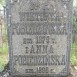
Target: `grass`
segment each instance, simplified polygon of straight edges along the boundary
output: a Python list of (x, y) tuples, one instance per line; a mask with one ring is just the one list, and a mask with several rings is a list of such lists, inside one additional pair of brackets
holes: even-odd
[(7, 43), (5, 43), (4, 42), (3, 47), (0, 48), (0, 71), (2, 71), (3, 70), (5, 65), (8, 63), (8, 50)]
[(77, 44), (75, 43), (73, 43), (71, 49), (71, 63), (76, 66), (77, 66)]
[(4, 26), (2, 26), (2, 38), (3, 44), (1, 48), (0, 49), (0, 71), (2, 71), (3, 70), (5, 65), (7, 64), (8, 60), (8, 49), (7, 40), (7, 36), (6, 27)]
[(4, 67), (8, 62), (8, 55), (6, 54), (1, 54), (0, 57), (0, 70), (1, 72), (4, 68)]

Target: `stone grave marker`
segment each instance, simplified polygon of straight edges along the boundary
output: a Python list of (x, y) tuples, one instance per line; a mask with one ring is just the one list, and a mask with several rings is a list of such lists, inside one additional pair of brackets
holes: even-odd
[(11, 74), (14, 76), (53, 76), (57, 77), (67, 76), (69, 73), (70, 56), (71, 42), (72, 24), (72, 5), (73, 1), (71, 0), (7, 0), (6, 4), (7, 6), (7, 18), (8, 28), (7, 26), (8, 31), (9, 49), (10, 60), (10, 64)]

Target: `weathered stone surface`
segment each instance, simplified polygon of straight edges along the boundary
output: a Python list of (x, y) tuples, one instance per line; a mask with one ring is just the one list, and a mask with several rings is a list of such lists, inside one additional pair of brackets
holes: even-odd
[(9, 17), (8, 21), (10, 21), (10, 22), (8, 26), (9, 40), (10, 58), (10, 66), (12, 74), (13, 75), (30, 76), (56, 76), (58, 77), (63, 76), (67, 76), (69, 72), (69, 57), (70, 51), (71, 33), (71, 28), (72, 22), (71, 24), (72, 14), (72, 8), (71, 10), (72, 4), (72, 0), (11, 0), (9, 8), (10, 8), (8, 17)]

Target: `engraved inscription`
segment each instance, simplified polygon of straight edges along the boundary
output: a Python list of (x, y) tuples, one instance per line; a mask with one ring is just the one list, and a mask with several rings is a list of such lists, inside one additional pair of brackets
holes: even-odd
[[(46, 75), (50, 76), (54, 76), (63, 75), (63, 76), (67, 75), (68, 67), (67, 68), (68, 60), (68, 55), (69, 50), (68, 50), (70, 46), (69, 41), (70, 43), (70, 39), (68, 39), (70, 35), (70, 23), (71, 23), (69, 19), (71, 18), (70, 16), (71, 8), (70, 10), (70, 5), (72, 0), (11, 0), (11, 2), (10, 9), (11, 7), (10, 14), (10, 25), (9, 30), (10, 32), (9, 36), (11, 37), (10, 44), (12, 47), (10, 47), (11, 53), (12, 56), (10, 57), (12, 58), (11, 63), (12, 73), (17, 76), (17, 75), (30, 76), (46, 76)], [(14, 68), (15, 70), (13, 70)], [(17, 73), (18, 71), (19, 73)]]

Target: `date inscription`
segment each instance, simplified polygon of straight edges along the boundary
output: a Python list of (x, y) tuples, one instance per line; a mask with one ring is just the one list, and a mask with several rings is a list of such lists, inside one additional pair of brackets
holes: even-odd
[(35, 70), (31, 68), (32, 69), (25, 69), (25, 73), (29, 74), (28, 73), (30, 74), (31, 72), (33, 75), (33, 73), (37, 74), (35, 73), (40, 74), (45, 74), (49, 73), (49, 68), (47, 67), (38, 67), (37, 67), (35, 72)]

